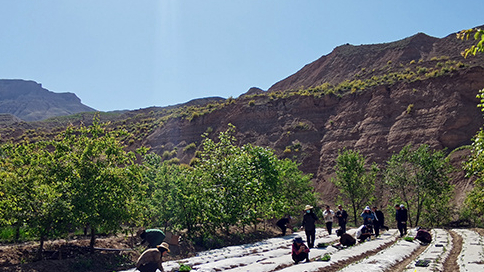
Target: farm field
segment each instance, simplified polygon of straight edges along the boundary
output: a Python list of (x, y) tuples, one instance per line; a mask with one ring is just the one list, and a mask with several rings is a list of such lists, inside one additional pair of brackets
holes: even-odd
[[(478, 232), (466, 229), (456, 229), (452, 230), (432, 229), (433, 242), (427, 246), (423, 246), (417, 241), (408, 241), (399, 238), (398, 231), (394, 229), (390, 229), (379, 237), (346, 249), (339, 250), (331, 246), (311, 249), (310, 256), (311, 262), (305, 262), (295, 265), (290, 256), (292, 239), (298, 235), (305, 239), (304, 231), (281, 237), (272, 238), (256, 243), (229, 247), (201, 252), (196, 257), (162, 263), (165, 271), (177, 271), (181, 264), (190, 265), (195, 272), (238, 271), (265, 272), (274, 271), (298, 272), (313, 271), (342, 271), (346, 272), (359, 271), (415, 271), (419, 272), (430, 271), (446, 271), (446, 265), (451, 261), (455, 262), (460, 271), (484, 271), (484, 239)], [(337, 243), (339, 239), (335, 234), (329, 235), (322, 229), (318, 229), (316, 233), (316, 243)], [(450, 230), (462, 238), (462, 247), (455, 260), (450, 260), (452, 251), (454, 247)], [(328, 254), (332, 257), (329, 261), (320, 261), (321, 257)], [(416, 266), (417, 261), (429, 264), (424, 267)], [(415, 230), (409, 230), (408, 236), (415, 236)], [(355, 229), (350, 229), (348, 233), (355, 235)], [(123, 272), (135, 272), (134, 268)]]

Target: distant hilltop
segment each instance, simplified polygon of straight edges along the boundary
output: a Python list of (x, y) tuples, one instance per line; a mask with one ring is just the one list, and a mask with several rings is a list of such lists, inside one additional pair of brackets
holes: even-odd
[(91, 112), (96, 110), (81, 103), (81, 101), (74, 93), (55, 93), (43, 88), (42, 85), (34, 81), (30, 81), (15, 79), (0, 79), (0, 114), (11, 114), (25, 121), (38, 121), (53, 117), (76, 114), (82, 112)]

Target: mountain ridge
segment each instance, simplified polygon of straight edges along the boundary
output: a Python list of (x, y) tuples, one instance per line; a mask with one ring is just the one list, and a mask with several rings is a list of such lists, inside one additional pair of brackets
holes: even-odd
[(45, 119), (51, 117), (75, 114), (74, 113), (95, 111), (96, 110), (83, 104), (80, 99), (73, 93), (55, 93), (43, 88), (41, 84), (31, 80), (11, 79), (0, 79), (0, 113), (9, 113), (25, 121), (36, 121)]

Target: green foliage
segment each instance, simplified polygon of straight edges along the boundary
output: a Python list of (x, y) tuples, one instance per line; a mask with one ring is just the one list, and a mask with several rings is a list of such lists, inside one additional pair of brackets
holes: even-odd
[[(473, 190), (469, 192), (465, 200), (465, 207), (463, 210), (463, 215), (471, 219), (476, 223), (480, 223), (484, 222), (484, 132), (482, 128), (473, 139), (471, 153), (470, 157), (465, 164), (464, 167), (468, 176), (473, 176), (476, 178)], [(472, 34), (477, 43), (464, 51), (462, 54), (465, 58), (470, 54), (475, 55), (480, 52), (484, 52), (484, 31), (480, 29), (470, 29), (468, 30), (463, 30), (457, 34), (457, 38), (464, 40), (468, 40)], [(479, 106), (483, 112), (484, 110), (484, 89), (481, 89), (477, 95), (480, 100)]]
[(339, 151), (339, 154), (336, 160), (336, 167), (335, 165), (336, 177), (330, 181), (332, 181), (340, 191), (341, 197), (344, 203), (350, 203), (350, 213), (353, 214), (355, 226), (357, 226), (359, 217), (357, 214), (362, 208), (372, 201), (372, 197), (375, 190), (375, 182), (376, 176), (379, 170), (374, 163), (368, 171), (365, 167), (365, 157), (357, 151), (344, 149)]
[(40, 238), (41, 244), (39, 253), (42, 249), (43, 241), (50, 237), (57, 237), (66, 233), (71, 217), (72, 206), (69, 200), (71, 196), (66, 179), (56, 179), (55, 173), (59, 170), (52, 162), (56, 159), (47, 149), (48, 144), (44, 142), (31, 143), (25, 142), (16, 144), (6, 144), (1, 147), (0, 164), (0, 224), (19, 228), (24, 225), (28, 226), (36, 237)]
[(181, 264), (180, 265), (180, 266), (178, 270), (180, 272), (182, 272), (191, 271), (192, 269), (189, 265)]
[(453, 194), (453, 187), (448, 183), (449, 178), (448, 175), (452, 169), (450, 164), (443, 151), (438, 151), (432, 150), (426, 145), (421, 145), (416, 149), (410, 145), (406, 145), (398, 154), (394, 154), (387, 163), (384, 180), (386, 186), (394, 203), (405, 203), (408, 213), (410, 225), (426, 224), (432, 226), (441, 226), (449, 222), (451, 214), (450, 201)]
[(149, 189), (146, 196), (142, 201), (147, 207), (144, 218), (149, 222), (158, 226), (164, 224), (166, 228), (176, 231), (186, 229), (191, 236), (221, 232), (229, 234), (234, 226), (242, 227), (254, 225), (263, 220), (299, 211), (308, 203), (315, 203), (315, 197), (310, 186), (310, 176), (303, 174), (291, 160), (278, 160), (272, 150), (247, 144), (240, 147), (236, 146), (234, 136), (235, 130), (232, 125), (227, 131), (219, 133), (218, 141), (211, 140), (205, 133), (205, 138), (201, 145), (198, 161), (190, 167), (182, 165), (171, 165), (166, 162), (162, 162), (159, 156), (152, 154), (147, 155), (144, 162), (145, 174), (144, 180)]
[(414, 104), (410, 104), (407, 106), (406, 113), (409, 114), (410, 114), (414, 106)]
[(125, 152), (116, 134), (106, 131), (96, 120), (91, 127), (67, 128), (64, 133), (54, 140), (46, 142), (6, 144), (1, 147), (0, 158), (0, 221), (1, 225), (26, 226), (35, 231), (36, 236), (40, 238), (42, 251), (42, 243), (46, 238), (64, 235), (70, 228), (91, 226), (91, 247), (95, 242), (95, 229), (114, 231), (119, 229), (122, 223), (127, 223), (133, 218), (135, 210), (134, 195), (139, 193), (139, 176), (137, 167), (134, 163), (134, 154)]
[(192, 143), (188, 144), (188, 145), (184, 147), (183, 151), (185, 152), (189, 151), (193, 149), (196, 149), (196, 145), (195, 143)]
[[(472, 176), (476, 178), (475, 183), (473, 190), (469, 192), (466, 198), (465, 203), (465, 211), (469, 211), (468, 217), (474, 221), (474, 223), (484, 222), (484, 151), (484, 132), (482, 128), (481, 129), (474, 138), (472, 144), (471, 155), (464, 166), (468, 177)], [(480, 90), (481, 95), (484, 90)]]
[(331, 257), (329, 254), (326, 254), (319, 260), (323, 261), (327, 261), (325, 262), (330, 261)]
[(403, 238), (404, 240), (409, 242), (413, 242), (414, 238), (413, 240), (413, 237), (407, 236)]
[(463, 30), (458, 33), (457, 34), (457, 38), (463, 40), (469, 40), (470, 36), (472, 35), (477, 42), (477, 43), (466, 49), (462, 53), (463, 56), (466, 57), (470, 54), (475, 55), (480, 52), (484, 52), (484, 30), (478, 29), (469, 29), (467, 30)]

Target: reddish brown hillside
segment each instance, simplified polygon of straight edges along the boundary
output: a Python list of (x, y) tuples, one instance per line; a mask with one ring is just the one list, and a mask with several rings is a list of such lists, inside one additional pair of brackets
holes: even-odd
[[(362, 70), (369, 71), (380, 70), (390, 64), (407, 64), (412, 61), (419, 62), (426, 62), (436, 57), (438, 58), (445, 56), (451, 59), (464, 61), (459, 53), (469, 46), (470, 42), (465, 42), (456, 39), (456, 34), (451, 34), (446, 37), (441, 39), (429, 36), (423, 33), (419, 33), (415, 35), (399, 41), (388, 43), (356, 46), (348, 44), (337, 47), (330, 54), (326, 55), (311, 63), (306, 65), (300, 70), (294, 74), (276, 83), (268, 89), (270, 91), (293, 90), (318, 86), (326, 82), (333, 84), (337, 84), (345, 80), (353, 80)], [(476, 62), (476, 60), (467, 60), (470, 62)], [(484, 60), (481, 56), (480, 61)]]

